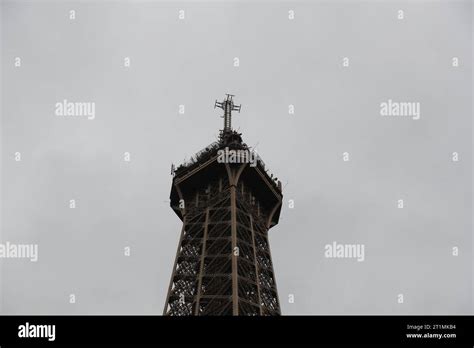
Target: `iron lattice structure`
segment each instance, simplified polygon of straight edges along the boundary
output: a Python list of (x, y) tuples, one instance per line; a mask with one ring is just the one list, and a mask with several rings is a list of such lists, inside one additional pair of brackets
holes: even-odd
[(280, 309), (268, 238), (268, 230), (278, 223), (282, 200), (281, 183), (268, 174), (264, 163), (256, 153), (252, 152), (255, 160), (252, 165), (248, 163), (222, 163), (219, 159), (219, 151), (224, 149), (235, 150), (252, 151), (242, 140), (241, 135), (230, 128), (230, 111), (237, 109), (232, 105), (225, 105), (233, 96), (229, 96), (219, 106), (225, 110), (224, 127), (217, 142), (212, 144), (197, 154), (192, 161), (172, 170), (174, 175), (170, 199), (171, 207), (183, 222), (177, 253), (166, 300), (164, 315), (180, 316), (185, 315), (280, 315)]

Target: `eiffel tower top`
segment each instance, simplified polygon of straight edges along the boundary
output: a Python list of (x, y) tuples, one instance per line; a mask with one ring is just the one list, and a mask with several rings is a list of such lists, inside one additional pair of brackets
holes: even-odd
[(240, 114), (241, 106), (242, 105), (235, 105), (232, 98), (234, 97), (234, 95), (228, 94), (225, 95), (228, 97), (221, 102), (217, 102), (217, 99), (215, 102), (214, 108), (218, 107), (224, 110), (224, 116), (220, 116), (224, 118), (224, 125), (223, 132), (226, 133), (231, 131), (232, 129), (231, 125), (232, 111), (238, 111)]

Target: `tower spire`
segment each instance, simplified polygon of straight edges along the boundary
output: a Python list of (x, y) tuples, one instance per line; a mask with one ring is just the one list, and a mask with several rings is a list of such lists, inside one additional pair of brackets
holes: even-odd
[(261, 315), (280, 315), (281, 312), (267, 232), (279, 222), (283, 196), (280, 188), (266, 171), (263, 162), (257, 154), (252, 155), (247, 145), (242, 142), (241, 134), (231, 128), (231, 111), (240, 111), (240, 107), (233, 104), (232, 95), (228, 94), (225, 100), (214, 104), (224, 110), (224, 130), (220, 130), (220, 139), (195, 155), (193, 161), (180, 165), (178, 169), (172, 168), (173, 175), (169, 205), (182, 221), (181, 233), (169, 285), (163, 314), (172, 316)]
[(217, 102), (217, 99), (215, 102), (214, 108), (218, 107), (224, 110), (224, 116), (220, 116), (224, 118), (224, 127), (222, 131), (227, 132), (232, 130), (231, 123), (232, 111), (238, 111), (240, 114), (241, 106), (242, 105), (235, 105), (232, 98), (234, 97), (234, 95), (228, 94), (225, 95), (228, 97), (221, 102)]

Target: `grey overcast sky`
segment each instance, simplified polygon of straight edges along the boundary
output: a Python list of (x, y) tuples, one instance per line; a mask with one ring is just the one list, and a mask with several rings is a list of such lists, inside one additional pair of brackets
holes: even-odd
[[(167, 203), (171, 185), (170, 164), (178, 164), (215, 140), (222, 123), (221, 112), (213, 109), (214, 101), (231, 92), (243, 110), (232, 120), (250, 146), (255, 146), (271, 171), (284, 183), (284, 203), (280, 223), (269, 232), (282, 314), (472, 314), (472, 1), (231, 1), (227, 2), (115, 1), (1, 1), (1, 113), (2, 177), (1, 242), (39, 244), (39, 260), (1, 259), (1, 314), (162, 314), (181, 225)], [(332, 243), (365, 244), (365, 260), (324, 258), (324, 246)], [(380, 116), (380, 104), (389, 100), (420, 104), (420, 119)], [(95, 118), (55, 116), (55, 103), (64, 101), (95, 103)], [(123, 160), (124, 151), (132, 154), (130, 163)], [(125, 246), (131, 247), (131, 257), (123, 256)], [(76, 199), (76, 209), (69, 209), (69, 200)], [(76, 295), (76, 303), (69, 304), (70, 293)], [(130, 67), (124, 67), (124, 57), (130, 57)], [(459, 153), (459, 162), (452, 161), (453, 152)], [(185, 10), (185, 19), (178, 18), (180, 8)], [(185, 114), (178, 114), (179, 105), (185, 105)], [(404, 200), (404, 209), (397, 208), (399, 198)], [(453, 67), (453, 56), (459, 59), (459, 66)], [(15, 58), (21, 58), (21, 67), (15, 67)], [(15, 161), (15, 152), (21, 152), (21, 161)], [(453, 256), (453, 247), (459, 247), (459, 256)], [(349, 153), (349, 161), (343, 161), (343, 152)], [(398, 294), (404, 295), (404, 303), (398, 303)], [(343, 67), (344, 57), (349, 58), (349, 66)], [(295, 114), (289, 114), (289, 105), (294, 105)], [(288, 301), (289, 294), (294, 294), (294, 304)], [(75, 20), (68, 18), (74, 9)]]

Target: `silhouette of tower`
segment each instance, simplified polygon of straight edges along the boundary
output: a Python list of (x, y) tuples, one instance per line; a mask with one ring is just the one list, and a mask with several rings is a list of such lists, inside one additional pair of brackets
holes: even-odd
[(231, 128), (232, 111), (240, 111), (240, 106), (233, 105), (233, 95), (227, 94), (227, 98), (220, 102), (215, 101), (215, 106), (224, 109), (224, 128), (220, 132), (219, 139), (198, 153), (189, 161), (176, 168), (172, 166), (173, 179), (170, 197), (170, 206), (183, 222), (176, 256), (163, 315), (281, 315), (268, 238), (268, 230), (278, 223), (282, 201), (281, 182), (269, 175), (263, 162), (256, 152), (243, 143), (241, 134)]

